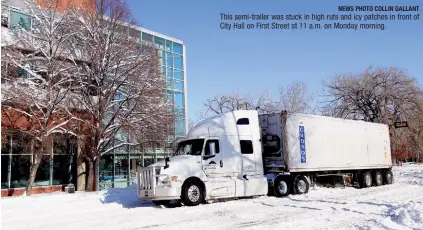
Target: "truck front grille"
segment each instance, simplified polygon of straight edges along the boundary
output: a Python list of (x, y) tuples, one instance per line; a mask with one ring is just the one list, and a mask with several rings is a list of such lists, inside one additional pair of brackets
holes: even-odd
[(148, 167), (142, 168), (144, 167), (139, 167), (138, 170), (138, 178), (139, 178), (137, 182), (141, 190), (149, 190), (154, 189), (157, 183), (157, 176), (160, 175), (160, 167)]

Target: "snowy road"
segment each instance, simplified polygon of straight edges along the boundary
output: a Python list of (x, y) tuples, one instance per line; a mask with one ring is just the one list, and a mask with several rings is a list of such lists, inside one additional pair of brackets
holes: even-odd
[(153, 206), (150, 202), (138, 202), (134, 188), (122, 189), (113, 189), (106, 193), (83, 193), (71, 194), (35, 195), (31, 197), (2, 198), (1, 205), (2, 229), (163, 229), (303, 229), (423, 229), (423, 166), (403, 166), (394, 168), (395, 183), (391, 185), (366, 189), (344, 188), (318, 188), (305, 195), (290, 196), (286, 198), (265, 197), (209, 204), (193, 207), (162, 208)]

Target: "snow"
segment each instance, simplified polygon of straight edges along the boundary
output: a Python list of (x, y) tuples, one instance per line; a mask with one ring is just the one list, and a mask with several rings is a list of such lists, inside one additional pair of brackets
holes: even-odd
[(150, 202), (138, 200), (134, 186), (123, 189), (109, 189), (108, 191), (92, 193), (78, 192), (71, 194), (58, 193), (54, 194), (45, 194), (22, 197), (6, 197), (1, 199), (2, 229), (137, 229), (141, 228), (160, 229), (318, 229), (423, 229), (423, 165), (394, 166), (394, 184), (364, 189), (348, 188), (312, 188), (308, 194), (289, 196), (285, 198), (263, 197), (205, 204), (195, 207), (157, 207)]

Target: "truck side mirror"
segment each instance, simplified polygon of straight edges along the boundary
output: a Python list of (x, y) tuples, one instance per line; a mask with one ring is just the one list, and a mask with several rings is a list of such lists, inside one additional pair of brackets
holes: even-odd
[(205, 147), (208, 148), (209, 151), (205, 151), (206, 153), (208, 152), (208, 154), (203, 156), (203, 160), (205, 160), (215, 157), (216, 153), (215, 143), (214, 142), (210, 142), (207, 144), (209, 145)]
[(216, 150), (215, 143), (214, 142), (210, 142), (209, 145), (210, 155), (214, 156), (216, 154)]

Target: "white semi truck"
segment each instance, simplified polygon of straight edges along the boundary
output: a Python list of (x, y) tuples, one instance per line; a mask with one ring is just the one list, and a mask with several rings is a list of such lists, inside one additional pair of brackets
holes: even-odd
[(254, 110), (239, 110), (214, 116), (199, 122), (178, 145), (174, 155), (147, 167), (137, 167), (137, 193), (140, 200), (151, 200), (157, 204), (165, 204), (172, 200), (180, 200), (186, 205), (194, 206), (206, 201), (221, 199), (258, 196), (272, 194), (280, 197), (290, 194), (300, 194), (307, 193), (311, 185), (323, 178), (340, 178), (345, 183), (363, 188), (393, 183), (389, 130), (387, 125), (321, 116), (282, 112), (281, 113), (259, 114)]

